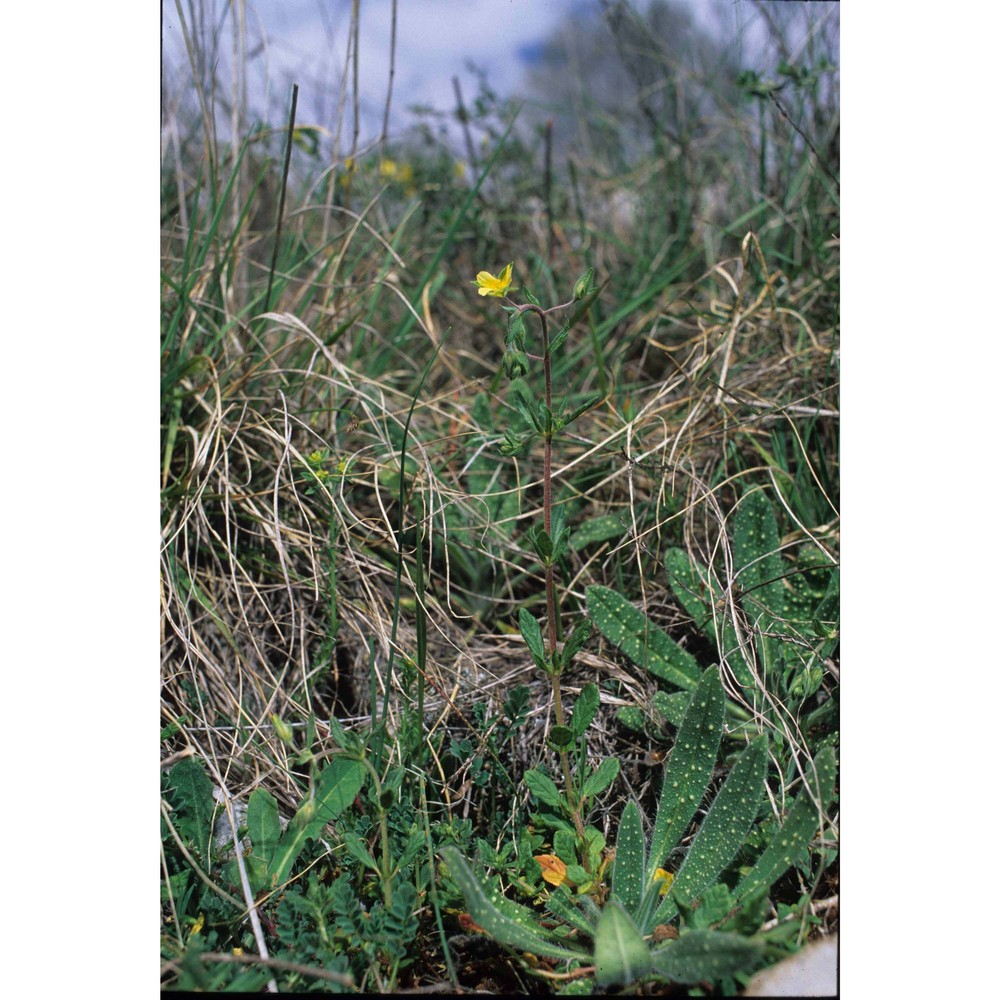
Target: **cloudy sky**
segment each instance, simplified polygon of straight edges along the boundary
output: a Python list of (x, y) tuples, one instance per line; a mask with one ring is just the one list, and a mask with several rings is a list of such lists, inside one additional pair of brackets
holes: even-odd
[[(484, 71), (490, 87), (504, 97), (517, 92), (527, 69), (543, 44), (566, 20), (601, 16), (599, 0), (399, 0), (397, 8), (395, 73), (391, 108), (393, 131), (407, 123), (407, 108), (418, 103), (443, 111), (455, 108), (453, 77), (459, 77), (466, 102), (474, 98), (479, 88), (469, 63)], [(248, 82), (251, 108), (267, 108), (271, 122), (281, 121), (287, 113), (291, 81), (299, 83), (298, 123), (333, 127), (347, 51), (352, 0), (259, 0), (247, 4)], [(361, 3), (359, 89), (365, 131), (370, 139), (380, 131), (389, 80), (392, 25), (392, 0), (365, 0)], [(730, 32), (745, 29), (759, 20), (752, 5), (741, 0), (687, 0), (692, 12), (703, 25), (723, 24)], [(163, 61), (168, 74), (175, 69), (179, 80), (187, 70), (182, 27), (175, 3), (163, 4)], [(229, 80), (233, 41), (232, 25), (222, 18), (223, 2), (215, 0), (222, 26), (218, 56), (218, 80)]]

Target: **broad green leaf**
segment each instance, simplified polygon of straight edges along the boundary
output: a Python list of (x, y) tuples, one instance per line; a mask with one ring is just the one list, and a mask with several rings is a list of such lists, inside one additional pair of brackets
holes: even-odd
[(556, 750), (564, 749), (575, 743), (576, 735), (573, 729), (567, 726), (561, 726), (555, 725), (550, 729), (548, 740), (549, 745)]
[(565, 804), (563, 799), (552, 779), (538, 770), (530, 769), (524, 773), (524, 783), (533, 794), (543, 803), (557, 809), (564, 808)]
[(308, 840), (320, 836), (327, 822), (333, 819), (353, 802), (364, 782), (364, 765), (358, 760), (337, 756), (322, 772), (316, 784), (314, 799), (303, 803), (281, 837), (270, 865), (271, 878), (279, 885), (288, 878), (295, 861), (304, 848)]
[(520, 608), (519, 619), (520, 630), (534, 662), (541, 669), (545, 671), (547, 664), (540, 624), (526, 608)]
[(742, 846), (757, 816), (767, 770), (767, 735), (762, 733), (742, 753), (715, 797), (709, 810), (668, 893), (654, 915), (654, 924), (669, 920), (677, 910), (676, 898), (693, 899), (710, 887)]
[(594, 926), (587, 918), (579, 906), (575, 905), (563, 888), (551, 890), (546, 901), (546, 906), (551, 914), (587, 936), (592, 937), (594, 933)]
[(632, 661), (660, 679), (686, 690), (694, 690), (698, 685), (702, 671), (694, 657), (680, 646), (621, 595), (610, 588), (596, 585), (586, 588), (588, 614), (603, 635), (626, 654)]
[(612, 889), (628, 912), (635, 913), (643, 891), (643, 879), (645, 868), (645, 842), (639, 810), (634, 800), (630, 800), (623, 812), (619, 826), (615, 849), (615, 856), (612, 879)]
[(258, 787), (249, 797), (247, 809), (247, 821), (248, 833), (254, 854), (269, 864), (273, 858), (282, 832), (280, 824), (277, 801), (272, 794)]
[(616, 710), (615, 717), (620, 724), (635, 732), (643, 732), (645, 728), (646, 717), (642, 710), (634, 706), (623, 706)]
[(597, 925), (594, 938), (594, 956), (597, 980), (600, 986), (627, 985), (648, 974), (651, 970), (651, 953), (635, 923), (616, 898), (612, 897), (604, 907)]
[(676, 982), (690, 984), (715, 981), (725, 976), (731, 976), (752, 966), (761, 956), (763, 949), (761, 943), (737, 934), (706, 930), (694, 930), (683, 934), (673, 943), (654, 950), (651, 954), (651, 963), (656, 972)]
[(345, 846), (351, 855), (365, 866), (376, 873), (380, 874), (380, 868), (364, 842), (354, 831), (344, 830), (341, 835)]
[[(743, 591), (752, 591), (759, 618), (761, 605), (776, 615), (780, 615), (785, 601), (785, 589), (782, 577), (785, 571), (785, 564), (780, 553), (780, 542), (774, 509), (763, 490), (757, 489), (742, 497), (734, 516), (733, 539), (733, 559), (739, 585)], [(768, 629), (774, 619), (767, 617), (758, 624), (761, 629)]]
[(836, 762), (832, 748), (826, 747), (817, 754), (813, 767), (808, 775), (808, 789), (804, 788), (797, 795), (784, 821), (752, 869), (737, 885), (735, 896), (742, 899), (759, 887), (772, 885), (795, 861), (797, 856), (812, 838), (820, 824), (820, 814), (814, 798), (820, 802), (824, 810), (828, 808), (833, 798), (836, 776)]
[(651, 884), (657, 868), (662, 867), (670, 852), (676, 847), (691, 821), (709, 785), (721, 743), (725, 708), (725, 696), (717, 670), (706, 670), (683, 718), (665, 770), (661, 795), (653, 830), (646, 881), (647, 886)]
[(589, 545), (600, 541), (623, 538), (626, 530), (618, 514), (610, 514), (596, 517), (586, 520), (575, 527), (569, 542), (569, 547), (575, 551), (579, 551)]
[(585, 800), (597, 796), (611, 785), (617, 776), (620, 768), (620, 761), (614, 757), (608, 757), (601, 761), (596, 770), (585, 779), (581, 793), (581, 798)]
[(669, 694), (661, 689), (654, 692), (651, 704), (655, 718), (657, 713), (678, 729), (682, 723), (693, 696), (692, 692), (684, 691), (676, 692)]
[(502, 898), (497, 890), (485, 888), (455, 845), (447, 845), (440, 852), (448, 867), (451, 876), (462, 893), (471, 918), (501, 944), (537, 955), (566, 960), (578, 960), (584, 957), (583, 952), (555, 943), (551, 935), (546, 935), (531, 913), (524, 908), (517, 908), (515, 917), (507, 908), (500, 908)]
[[(578, 737), (582, 736), (597, 714), (600, 700), (598, 686), (591, 682), (584, 686), (573, 707), (570, 726), (574, 734)], [(571, 644), (567, 643), (567, 647)]]
[(201, 761), (193, 757), (186, 757), (177, 762), (171, 769), (166, 779), (167, 788), (173, 791), (175, 798), (175, 807), (179, 814), (174, 820), (175, 827), (190, 837), (199, 856), (203, 859), (209, 858), (209, 852), (215, 806), (212, 783), (208, 777)]

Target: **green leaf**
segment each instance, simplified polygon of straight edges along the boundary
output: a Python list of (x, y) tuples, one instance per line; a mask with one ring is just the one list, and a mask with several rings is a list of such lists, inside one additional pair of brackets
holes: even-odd
[(715, 609), (712, 601), (723, 597), (724, 589), (714, 574), (710, 573), (701, 563), (691, 558), (685, 550), (673, 548), (667, 552), (664, 562), (667, 569), (672, 591), (684, 608), (696, 622), (702, 623), (701, 630), (715, 643), (720, 655), (732, 668), (742, 686), (751, 690), (755, 687), (752, 673), (746, 664), (732, 621), (731, 614), (727, 608)]
[(576, 739), (576, 735), (572, 727), (555, 725), (550, 730), (547, 743), (548, 742), (551, 748), (558, 750), (564, 749), (572, 745)]
[(682, 723), (693, 696), (692, 692), (682, 691), (669, 694), (662, 690), (656, 690), (653, 695), (651, 706), (653, 710), (654, 719), (660, 716), (676, 728), (679, 728)]
[(541, 525), (536, 523), (531, 526), (528, 531), (528, 538), (531, 544), (543, 565), (551, 565), (554, 560), (554, 548), (551, 536)]
[(559, 418), (559, 426), (562, 428), (567, 426), (585, 412), (597, 403), (603, 398), (601, 394), (595, 394), (586, 398), (584, 402), (576, 407), (568, 414)]
[(757, 816), (767, 771), (767, 735), (762, 733), (742, 753), (717, 794), (666, 896), (654, 915), (654, 923), (666, 922), (677, 910), (676, 898), (691, 899), (703, 893), (733, 859), (744, 842)]
[(512, 395), (515, 407), (527, 423), (533, 427), (537, 433), (541, 433), (543, 429), (543, 423), (538, 413), (538, 408), (521, 382), (516, 381), (511, 384)]
[[(584, 686), (573, 707), (571, 718), (570, 727), (576, 737), (581, 737), (596, 716), (599, 708), (600, 698), (598, 686), (592, 682)], [(566, 657), (566, 651), (572, 649), (574, 640), (579, 632), (583, 630), (583, 623), (587, 624), (586, 631), (589, 635), (589, 621), (585, 620), (575, 631), (563, 651)], [(585, 634), (580, 645), (586, 638)], [(566, 658), (568, 663), (571, 656)]]
[(615, 856), (612, 879), (612, 889), (628, 912), (635, 913), (642, 895), (645, 866), (645, 842), (639, 810), (634, 800), (630, 800), (622, 814), (615, 849)]
[(678, 983), (692, 984), (707, 981), (713, 982), (724, 976), (731, 976), (750, 967), (761, 958), (763, 949), (760, 943), (736, 934), (707, 930), (694, 930), (683, 934), (674, 942), (651, 953), (651, 963), (657, 973)]
[(303, 803), (281, 837), (269, 867), (273, 880), (279, 885), (288, 878), (295, 861), (304, 848), (308, 840), (320, 836), (326, 824), (353, 803), (364, 782), (364, 765), (358, 760), (341, 756), (335, 758), (321, 773), (316, 785), (314, 799)]
[(685, 690), (694, 690), (698, 685), (702, 671), (694, 657), (670, 638), (620, 594), (603, 586), (593, 585), (586, 589), (588, 613), (597, 627), (606, 638), (620, 649), (635, 663), (659, 678)]
[(614, 757), (608, 757), (601, 761), (596, 770), (589, 775), (584, 782), (580, 798), (584, 800), (597, 796), (611, 785), (619, 773), (620, 761)]
[(651, 954), (636, 924), (613, 896), (604, 907), (597, 925), (594, 938), (594, 955), (597, 983), (603, 987), (615, 985), (627, 985), (651, 972)]
[(501, 944), (537, 955), (566, 960), (578, 960), (585, 957), (581, 951), (558, 944), (545, 934), (531, 912), (522, 907), (514, 909), (500, 908), (503, 901), (498, 890), (485, 888), (455, 845), (447, 845), (440, 852), (448, 867), (451, 876), (462, 893), (471, 918)]
[(328, 723), (331, 736), (336, 744), (342, 749), (353, 749), (359, 742), (356, 735), (347, 731), (336, 717), (331, 715)]
[(527, 285), (522, 285), (522, 293), (527, 301), (532, 304), (540, 307), (540, 303), (539, 301), (530, 290)]
[(524, 351), (526, 332), (523, 314), (515, 311), (509, 316), (507, 336), (505, 342), (508, 350)]
[(373, 856), (365, 844), (357, 834), (349, 830), (344, 830), (341, 835), (345, 846), (350, 855), (377, 874), (381, 874), (380, 869)]
[(577, 836), (575, 831), (563, 830), (558, 830), (554, 832), (552, 841), (553, 847), (553, 851), (564, 863), (568, 864), (575, 863), (577, 859), (576, 846)]
[(569, 547), (575, 551), (579, 551), (590, 544), (611, 539), (619, 539), (623, 537), (626, 530), (621, 522), (620, 516), (616, 514), (609, 514), (588, 519), (576, 526), (569, 542)]
[(711, 928), (725, 919), (735, 905), (735, 901), (726, 884), (716, 882), (701, 894), (696, 907), (690, 906), (678, 896), (677, 903), (684, 921), (689, 928)]
[(820, 815), (814, 798), (818, 799), (825, 811), (832, 802), (836, 777), (836, 762), (832, 748), (826, 747), (818, 753), (808, 777), (808, 787), (800, 790), (784, 821), (750, 872), (738, 883), (735, 894), (740, 900), (762, 886), (770, 887), (794, 862), (799, 852), (809, 843), (820, 824)]
[(691, 697), (689, 706), (684, 716), (665, 770), (661, 795), (653, 830), (646, 883), (651, 885), (656, 868), (662, 867), (670, 852), (676, 847), (691, 821), (709, 785), (721, 743), (725, 708), (725, 696), (717, 670), (706, 670), (697, 691)]
[(538, 770), (530, 769), (524, 773), (524, 783), (533, 794), (543, 803), (557, 809), (565, 808), (565, 803), (552, 779)]
[(250, 795), (247, 808), (247, 821), (248, 833), (254, 853), (269, 864), (274, 857), (281, 834), (277, 800), (264, 789), (258, 788)]
[[(739, 585), (743, 591), (753, 591), (753, 598), (758, 607), (756, 618), (760, 616), (760, 605), (779, 616), (785, 602), (785, 587), (781, 578), (786, 568), (780, 553), (780, 542), (774, 509), (763, 490), (757, 489), (743, 496), (734, 516), (733, 541), (733, 560)], [(763, 630), (768, 630), (773, 623), (773, 617), (766, 616), (758, 625)]]
[(212, 783), (208, 777), (201, 761), (193, 757), (184, 757), (173, 766), (166, 779), (166, 786), (173, 791), (179, 816), (173, 820), (178, 831), (191, 838), (196, 851), (202, 859), (208, 859), (215, 806)]
[(580, 908), (571, 901), (566, 891), (560, 887), (550, 892), (545, 904), (551, 914), (587, 936), (592, 937), (594, 933), (594, 925), (589, 921)]
[(640, 708), (633, 706), (625, 706), (618, 708), (615, 714), (616, 721), (625, 727), (635, 732), (643, 732), (645, 728), (645, 716)]
[(548, 671), (548, 663), (544, 648), (540, 624), (525, 608), (520, 608), (519, 619), (520, 630), (533, 660), (537, 667), (544, 671)]

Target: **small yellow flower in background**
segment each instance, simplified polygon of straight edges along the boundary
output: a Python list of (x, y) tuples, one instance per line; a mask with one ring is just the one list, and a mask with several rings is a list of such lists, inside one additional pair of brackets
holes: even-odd
[(661, 896), (667, 894), (674, 879), (674, 875), (661, 868), (657, 868), (655, 872), (653, 882), (662, 881), (663, 883), (660, 888), (659, 893)]
[(464, 162), (460, 161), (456, 161), (454, 165), (454, 171), (456, 179), (460, 180), (464, 179), (466, 172), (466, 166)]
[(234, 956), (242, 956), (244, 953), (243, 949), (239, 947), (234, 947), (232, 951)]
[(478, 293), (482, 296), (489, 296), (504, 297), (511, 283), (512, 263), (509, 263), (500, 273), (497, 277), (485, 271), (478, 272), (474, 284), (478, 285)]
[(205, 923), (205, 917), (203, 913), (200, 913), (192, 928), (190, 933), (192, 937), (200, 933)]
[(386, 179), (391, 179), (396, 177), (397, 173), (397, 163), (391, 159), (386, 158), (380, 165), (379, 170), (380, 176)]

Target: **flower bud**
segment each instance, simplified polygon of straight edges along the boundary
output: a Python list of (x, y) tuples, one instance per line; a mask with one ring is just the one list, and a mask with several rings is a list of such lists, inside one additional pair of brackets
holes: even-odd
[(281, 741), (287, 745), (291, 744), (293, 737), (293, 733), (290, 726), (276, 714), (272, 714), (271, 718), (275, 733)]
[(509, 350), (504, 356), (503, 363), (505, 371), (508, 377), (513, 380), (526, 374), (528, 370), (528, 359), (524, 352), (517, 350)]
[(577, 281), (574, 286), (573, 293), (573, 298), (575, 302), (583, 299), (589, 294), (592, 289), (592, 283), (594, 272), (594, 268), (589, 268)]

